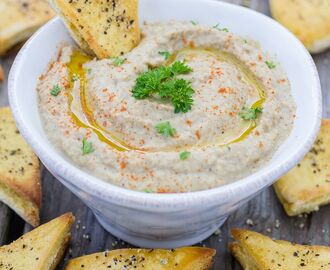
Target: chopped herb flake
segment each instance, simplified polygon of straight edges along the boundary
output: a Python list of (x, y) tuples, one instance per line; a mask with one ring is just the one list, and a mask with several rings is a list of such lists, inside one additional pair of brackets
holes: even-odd
[(239, 114), (242, 119), (247, 120), (253, 120), (257, 118), (258, 116), (258, 114), (262, 113), (262, 108), (260, 107), (256, 107), (254, 108), (243, 108), (241, 112)]
[(199, 24), (198, 21), (193, 20), (189, 21), (192, 23), (190, 24), (197, 25)]
[(179, 154), (181, 155), (179, 155), (181, 160), (185, 160), (189, 157), (191, 153), (187, 151), (184, 151)]
[(212, 28), (216, 29), (220, 31), (229, 32), (229, 29), (227, 28), (221, 28), (219, 24), (217, 24), (212, 27)]
[(60, 94), (61, 89), (59, 85), (55, 85), (52, 89), (51, 91), (51, 95), (54, 96), (58, 96), (59, 92)]
[(165, 60), (168, 60), (170, 58), (171, 54), (167, 51), (160, 51), (157, 53), (165, 58)]
[(164, 122), (156, 125), (155, 127), (158, 133), (159, 133), (166, 137), (174, 137), (175, 133), (176, 133), (176, 129), (173, 128), (169, 122)]
[(152, 191), (148, 189), (144, 189), (143, 192), (148, 193), (152, 193)]
[(112, 61), (113, 65), (117, 66), (121, 66), (127, 59), (118, 57), (114, 57), (110, 58)]
[(273, 69), (276, 68), (276, 64), (270, 61), (265, 61), (265, 62), (267, 65), (269, 69)]
[(83, 143), (82, 148), (83, 155), (86, 155), (91, 153), (95, 151), (94, 150), (93, 146), (91, 142), (88, 142), (86, 138), (83, 138), (82, 145)]
[(161, 99), (170, 101), (173, 104), (175, 113), (183, 112), (184, 113), (190, 110), (192, 106), (193, 102), (192, 97), (195, 91), (192, 88), (190, 82), (183, 79), (178, 79), (177, 76), (178, 75), (186, 74), (192, 72), (191, 68), (180, 61), (176, 61), (170, 66), (161, 66), (154, 69), (151, 69), (144, 73), (139, 76), (136, 81), (136, 84), (132, 91), (132, 95), (137, 99), (145, 99), (153, 96), (158, 95)]

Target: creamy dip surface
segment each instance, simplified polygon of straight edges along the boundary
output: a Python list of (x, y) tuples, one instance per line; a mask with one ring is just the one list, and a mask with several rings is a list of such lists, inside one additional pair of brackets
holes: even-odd
[[(39, 95), (39, 105), (45, 131), (50, 140), (54, 144), (82, 169), (102, 179), (118, 186), (139, 191), (164, 193), (177, 192), (185, 192), (209, 189), (237, 180), (251, 174), (267, 163), (292, 130), (296, 109), (291, 93), (289, 80), (278, 62), (262, 51), (257, 42), (237, 36), (223, 28), (173, 21), (165, 23), (147, 23), (142, 26), (143, 37), (141, 43), (129, 53), (117, 59), (94, 60), (70, 46), (63, 47), (57, 60), (51, 63), (46, 73), (41, 76), (37, 88)], [(182, 61), (194, 71), (177, 76), (189, 82), (194, 90), (192, 108), (186, 112), (175, 113), (172, 104), (155, 96), (150, 98), (140, 100), (132, 97), (132, 90), (136, 84), (137, 77), (147, 71), (162, 65), (169, 66), (176, 61)], [(175, 135), (166, 137), (155, 128), (158, 124), (167, 122), (176, 130)], [(263, 108), (256, 119), (243, 119), (242, 112), (250, 108)], [(169, 58), (159, 52), (169, 52)]]

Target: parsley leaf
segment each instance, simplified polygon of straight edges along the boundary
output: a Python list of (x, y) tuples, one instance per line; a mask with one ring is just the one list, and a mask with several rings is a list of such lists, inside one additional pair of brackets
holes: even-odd
[(118, 57), (114, 57), (110, 58), (112, 61), (113, 65), (118, 66), (122, 65), (127, 59)]
[(51, 91), (51, 95), (54, 96), (58, 96), (59, 92), (60, 94), (61, 89), (59, 85), (54, 85)]
[(187, 151), (184, 151), (179, 154), (181, 155), (179, 155), (181, 160), (185, 160), (189, 157), (191, 153)]
[(256, 107), (254, 108), (243, 108), (241, 112), (239, 114), (242, 119), (247, 120), (253, 120), (257, 118), (258, 116), (258, 114), (262, 113), (262, 108), (260, 107)]
[(158, 133), (159, 133), (165, 136), (166, 137), (174, 137), (175, 133), (176, 133), (176, 129), (173, 128), (169, 122), (164, 122), (157, 124), (155, 127)]
[(171, 67), (171, 70), (174, 75), (185, 74), (189, 73), (193, 71), (192, 68), (191, 68), (182, 62), (178, 61), (176, 61), (176, 63), (175, 61)]
[(212, 27), (212, 28), (216, 29), (220, 31), (229, 32), (229, 29), (227, 28), (222, 28), (221, 29), (220, 24), (217, 24)]
[(148, 193), (152, 193), (152, 191), (148, 189), (144, 189), (143, 192)]
[(198, 21), (193, 20), (189, 21), (192, 23), (190, 24), (197, 25), (199, 24)]
[(91, 153), (95, 151), (94, 150), (93, 146), (91, 142), (88, 142), (86, 138), (83, 138), (82, 145), (82, 149), (83, 155), (86, 155)]
[(165, 60), (168, 60), (170, 58), (171, 54), (167, 51), (160, 51), (157, 53), (165, 58)]
[(136, 84), (132, 91), (132, 96), (138, 99), (145, 99), (154, 95), (158, 95), (162, 99), (169, 100), (173, 104), (175, 113), (184, 112), (184, 113), (190, 110), (193, 104), (193, 100), (192, 97), (195, 91), (191, 88), (191, 83), (183, 79), (178, 79), (177, 76), (178, 75), (186, 74), (192, 72), (191, 68), (182, 62), (176, 61), (170, 66), (161, 66), (157, 68), (149, 70), (138, 77), (136, 81)]
[(269, 69), (273, 69), (276, 68), (276, 64), (270, 61), (265, 61), (265, 62), (267, 65)]

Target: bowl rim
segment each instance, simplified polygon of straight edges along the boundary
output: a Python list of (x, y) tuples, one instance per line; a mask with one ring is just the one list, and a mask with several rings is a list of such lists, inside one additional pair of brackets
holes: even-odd
[(234, 196), (238, 197), (239, 192), (243, 192), (246, 197), (270, 185), (277, 179), (296, 165), (309, 150), (317, 136), (320, 126), (322, 111), (322, 101), (321, 86), (317, 70), (314, 62), (308, 51), (294, 35), (276, 21), (265, 15), (247, 8), (219, 1), (209, 0), (194, 0), (195, 2), (210, 3), (225, 6), (235, 9), (241, 9), (242, 12), (249, 12), (253, 16), (260, 16), (274, 24), (280, 29), (285, 32), (297, 41), (297, 45), (301, 51), (309, 60), (308, 64), (311, 71), (311, 80), (317, 104), (317, 107), (313, 116), (313, 126), (308, 137), (297, 151), (274, 166), (257, 176), (253, 174), (239, 180), (214, 188), (206, 190), (184, 193), (167, 194), (147, 193), (127, 189), (116, 186), (99, 178), (95, 177), (80, 169), (71, 162), (65, 160), (58, 155), (52, 156), (47, 153), (47, 147), (35, 139), (33, 135), (34, 131), (25, 125), (24, 118), (21, 114), (17, 96), (16, 86), (23, 63), (23, 56), (27, 52), (37, 36), (41, 34), (54, 24), (58, 24), (60, 20), (57, 16), (37, 31), (21, 49), (16, 58), (11, 69), (8, 80), (8, 86), (9, 100), (17, 126), (21, 133), (48, 169), (66, 184), (76, 186), (84, 190), (88, 190), (89, 194), (94, 195), (105, 200), (128, 207), (143, 209), (151, 209), (161, 211), (168, 211), (176, 207), (175, 209), (181, 208), (198, 206), (204, 203), (209, 205), (213, 205), (232, 200)]

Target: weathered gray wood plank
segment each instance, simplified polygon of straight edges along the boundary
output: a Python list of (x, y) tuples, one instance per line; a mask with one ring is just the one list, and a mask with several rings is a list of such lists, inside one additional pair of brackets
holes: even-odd
[[(270, 187), (230, 216), (227, 221), (217, 234), (212, 236), (201, 244), (217, 249), (217, 255), (213, 270), (241, 270), (241, 268), (228, 252), (227, 246), (230, 241), (230, 229), (236, 227), (246, 227), (264, 233), (272, 237), (285, 239), (299, 243), (306, 243), (330, 245), (330, 205), (323, 207), (317, 212), (300, 217), (290, 218), (285, 214), (272, 188)], [(41, 215), (42, 222), (48, 221), (68, 211), (72, 211), (76, 217), (76, 222), (73, 229), (70, 250), (65, 254), (65, 259), (108, 249), (127, 247), (129, 246), (109, 234), (98, 224), (91, 211), (44, 168), (42, 172), (43, 186), (43, 199)], [(324, 116), (330, 116), (330, 50), (314, 57), (321, 79), (323, 92)], [(12, 212), (6, 207), (0, 204), (0, 243), (8, 231), (8, 224), (13, 227), (16, 223), (16, 235), (23, 231), (19, 223), (17, 218), (13, 218)], [(247, 6), (269, 15), (268, 0), (225, 0), (229, 2)], [(0, 87), (0, 106), (7, 104), (7, 95), (3, 83)], [(11, 55), (0, 60), (5, 66), (7, 72), (15, 53), (11, 53)], [(26, 225), (24, 231), (29, 231), (30, 227)], [(63, 269), (64, 261), (58, 269)]]

